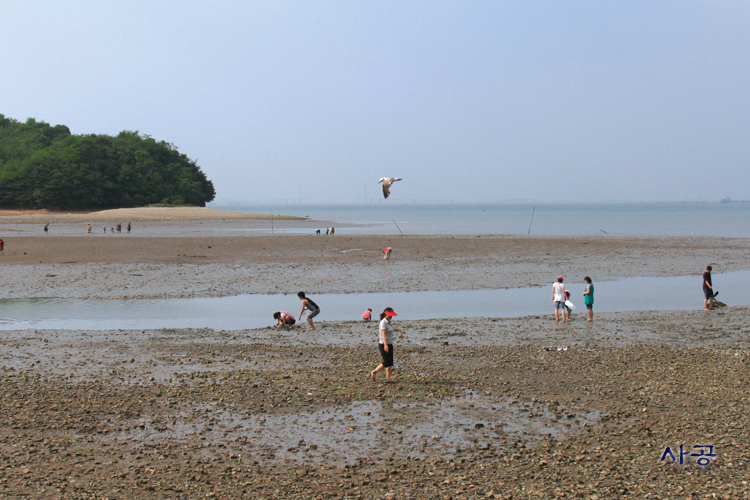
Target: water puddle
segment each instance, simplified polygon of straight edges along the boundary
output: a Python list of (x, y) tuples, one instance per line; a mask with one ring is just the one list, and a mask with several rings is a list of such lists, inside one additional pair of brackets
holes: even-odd
[[(301, 304), (295, 294), (271, 295), (241, 295), (228, 297), (152, 300), (79, 300), (49, 298), (0, 300), (0, 330), (43, 329), (94, 330), (185, 328), (210, 328), (216, 330), (240, 330), (274, 325), (273, 312), (281, 310), (298, 311)], [(552, 313), (551, 286), (512, 289), (381, 293), (321, 294), (313, 296), (322, 311), (315, 321), (337, 321), (358, 320), (365, 309), (381, 310), (388, 305), (396, 308), (400, 319), (412, 320), (469, 317), (517, 317)], [(602, 312), (649, 310), (688, 310), (702, 308), (701, 275), (674, 277), (638, 277), (595, 283), (596, 296), (595, 311)], [(719, 299), (730, 305), (750, 305), (750, 296), (746, 291), (746, 285), (750, 280), (750, 270), (713, 275), (714, 283), (720, 294)], [(585, 310), (582, 300), (583, 283), (567, 284), (579, 311)]]
[(559, 440), (580, 433), (585, 426), (598, 422), (601, 416), (597, 410), (582, 410), (560, 405), (550, 406), (535, 402), (523, 402), (505, 398), (495, 398), (468, 393), (467, 396), (434, 402), (407, 402), (355, 401), (344, 407), (289, 414), (245, 414), (232, 408), (222, 409), (209, 406), (166, 416), (162, 415), (138, 420), (132, 430), (110, 434), (108, 439), (131, 440), (150, 443), (205, 442), (230, 452), (245, 462), (276, 460), (300, 463), (350, 464), (363, 460), (403, 457), (406, 449), (410, 458), (421, 460), (437, 457), (452, 459), (460, 456), (466, 458), (483, 450), (510, 448), (516, 443), (533, 444), (548, 436)]

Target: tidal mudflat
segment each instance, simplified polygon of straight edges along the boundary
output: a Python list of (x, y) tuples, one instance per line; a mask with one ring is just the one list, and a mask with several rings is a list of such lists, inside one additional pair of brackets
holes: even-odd
[[(750, 307), (728, 307), (705, 313), (698, 285), (684, 296), (696, 303), (696, 311), (642, 311), (598, 314), (591, 324), (580, 315), (567, 324), (555, 324), (552, 315), (396, 321), (396, 385), (370, 381), (368, 373), (378, 362), (376, 323), (325, 320), (325, 304), (314, 333), (299, 326), (289, 329), (28, 330), (0, 332), (0, 498), (554, 498), (747, 498), (749, 436), (745, 433), (750, 393), (748, 339)], [(491, 288), (545, 285), (561, 272), (574, 284), (587, 274), (597, 282), (620, 276), (699, 275), (707, 263), (722, 271), (742, 270), (750, 252), (747, 240), (683, 238), (625, 238), (403, 237), (383, 242), (380, 236), (219, 236), (210, 231), (190, 237), (125, 235), (87, 239), (87, 235), (2, 237), (6, 242), (0, 285), (3, 299), (49, 296), (98, 300), (133, 297), (157, 298), (287, 292), (330, 293)], [(395, 250), (391, 261), (383, 261), (378, 250), (386, 243)]]

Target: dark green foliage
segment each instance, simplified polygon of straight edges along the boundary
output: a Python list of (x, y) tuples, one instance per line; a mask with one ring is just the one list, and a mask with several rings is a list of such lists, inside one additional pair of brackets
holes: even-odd
[(30, 118), (24, 124), (0, 114), (0, 208), (54, 208), (63, 209), (122, 208), (155, 204), (203, 206), (215, 196), (214, 186), (195, 163), (169, 143), (142, 136), (137, 132), (124, 131), (115, 137), (104, 135), (72, 135), (67, 127), (62, 125), (53, 126)]

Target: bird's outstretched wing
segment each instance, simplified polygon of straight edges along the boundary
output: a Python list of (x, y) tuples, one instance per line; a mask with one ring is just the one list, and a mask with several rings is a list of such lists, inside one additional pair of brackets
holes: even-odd
[(393, 184), (393, 183), (403, 179), (397, 178), (388, 177), (384, 177), (380, 179), (379, 183), (383, 183), (383, 190), (384, 198), (386, 198), (387, 199), (390, 193), (390, 188)]

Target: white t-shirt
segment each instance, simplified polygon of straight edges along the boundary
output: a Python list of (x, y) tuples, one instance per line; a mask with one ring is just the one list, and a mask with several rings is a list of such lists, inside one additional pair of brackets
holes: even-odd
[(379, 339), (379, 343), (382, 344), (383, 342), (382, 336), (380, 332), (385, 329), (386, 333), (386, 344), (393, 344), (394, 330), (391, 324), (386, 317), (380, 321), (379, 326), (378, 335)]
[(566, 299), (564, 284), (563, 283), (555, 282), (553, 285), (553, 300), (556, 301), (564, 302)]

